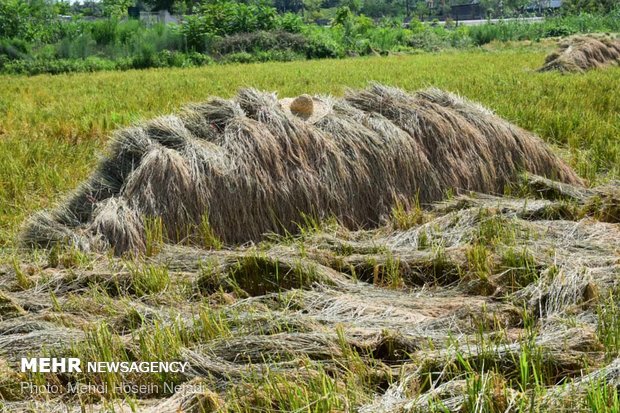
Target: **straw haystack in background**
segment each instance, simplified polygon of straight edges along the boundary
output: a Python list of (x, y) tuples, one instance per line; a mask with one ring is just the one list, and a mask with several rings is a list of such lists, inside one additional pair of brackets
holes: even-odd
[(616, 65), (620, 63), (620, 39), (610, 36), (598, 36), (591, 35), (587, 36), (576, 36), (570, 37), (560, 42), (558, 51), (551, 54), (546, 58), (544, 66), (539, 71), (559, 71), (564, 73), (569, 72), (582, 72), (610, 65)]
[(319, 218), (334, 216), (348, 228), (373, 227), (381, 223), (397, 203), (407, 206), (416, 196), (422, 204), (439, 200), (449, 191), (471, 190), (488, 193), (501, 192), (522, 170), (568, 183), (581, 184), (580, 180), (538, 137), (503, 120), (487, 109), (454, 95), (433, 88), (410, 95), (398, 89), (373, 84), (366, 90), (348, 92), (343, 99), (308, 97), (298, 100), (279, 101), (275, 94), (245, 89), (233, 100), (216, 99), (186, 107), (180, 114), (161, 117), (117, 132), (106, 154), (89, 180), (56, 210), (37, 214), (30, 220), (21, 236), (27, 245), (48, 246), (57, 242), (69, 242), (87, 249), (113, 248), (117, 254), (145, 249), (145, 217), (160, 217), (169, 241), (191, 240), (198, 228), (207, 226), (225, 243), (241, 243), (259, 239), (266, 232), (294, 232), (304, 216)]

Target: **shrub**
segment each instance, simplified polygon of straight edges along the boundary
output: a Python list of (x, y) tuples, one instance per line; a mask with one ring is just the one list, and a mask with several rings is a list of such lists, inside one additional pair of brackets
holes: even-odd
[(400, 45), (403, 45), (407, 43), (407, 39), (410, 37), (411, 33), (409, 30), (398, 28), (393, 28), (379, 27), (370, 31), (367, 35), (373, 48), (384, 51), (389, 51)]
[(29, 53), (29, 44), (23, 40), (17, 39), (0, 39), (0, 56), (4, 56), (8, 60), (24, 59)]
[(216, 55), (222, 55), (240, 52), (249, 52), (273, 50), (292, 50), (298, 52), (303, 52), (307, 45), (307, 39), (301, 35), (285, 32), (268, 32), (260, 31), (260, 32), (237, 34), (218, 39), (212, 45), (211, 52)]
[(204, 18), (200, 16), (188, 16), (183, 25), (179, 27), (180, 32), (183, 37), (185, 45), (185, 49), (190, 51), (203, 52), (208, 51), (214, 38), (213, 34), (209, 32), (207, 25), (204, 22)]
[(119, 44), (129, 44), (138, 32), (145, 29), (143, 25), (140, 21), (136, 20), (129, 20), (116, 25), (116, 39)]
[(562, 6), (562, 12), (570, 15), (582, 12), (586, 12), (599, 13), (603, 14), (612, 12), (612, 10), (619, 8), (616, 0), (564, 0)]
[(333, 8), (331, 15), (336, 17), (331, 28), (304, 24), (299, 15), (288, 13), (278, 16), (272, 7), (259, 3), (238, 3), (227, 0), (214, 0), (200, 7), (199, 13), (187, 17), (183, 24), (156, 25), (148, 27), (138, 21), (113, 20), (57, 22), (50, 13), (51, 8), (40, 2), (28, 3), (24, 0), (0, 0), (0, 63), (2, 67), (15, 60), (34, 60), (29, 63), (8, 65), (10, 70), (29, 73), (41, 71), (53, 73), (78, 70), (81, 66), (86, 70), (99, 67), (100, 63), (50, 63), (52, 59), (71, 60), (98, 56), (116, 63), (118, 69), (172, 66), (188, 66), (208, 64), (213, 61), (206, 53), (225, 61), (298, 60), (303, 54), (307, 58), (338, 58), (350, 55), (381, 53), (397, 50), (414, 50), (435, 51), (450, 47), (461, 48), (497, 41), (520, 40), (537, 40), (544, 37), (606, 31), (620, 31), (620, 7), (605, 15), (586, 14), (550, 17), (541, 22), (532, 23), (516, 20), (470, 27), (430, 26), (415, 19), (404, 29), (400, 19), (384, 18), (378, 24), (363, 15), (355, 16), (348, 7)]
[(336, 58), (343, 57), (345, 54), (344, 46), (330, 35), (330, 33), (322, 29), (314, 30), (307, 34), (308, 38), (308, 43), (306, 47), (305, 54), (308, 59), (319, 58)]
[(247, 52), (240, 52), (238, 53), (233, 53), (226, 56), (222, 61), (222, 62), (229, 63), (252, 63), (257, 61), (257, 57)]
[(85, 32), (85, 33), (77, 38), (73, 45), (71, 57), (86, 59), (88, 57), (97, 54), (97, 45), (96, 41), (92, 37), (92, 36), (89, 32)]
[(150, 56), (150, 62), (151, 66), (144, 66), (148, 61), (142, 62), (143, 67), (184, 67), (201, 66), (209, 64), (213, 62), (213, 59), (206, 55), (194, 52), (188, 54), (176, 51), (163, 50)]
[(191, 65), (196, 66), (203, 66), (211, 64), (214, 62), (212, 58), (210, 56), (196, 52), (188, 52), (187, 57), (188, 61), (191, 62)]
[(156, 51), (169, 50), (181, 50), (185, 49), (183, 36), (175, 26), (158, 24), (146, 30), (141, 30), (137, 32), (132, 41), (132, 45), (140, 50), (141, 48), (148, 47), (153, 47)]
[(34, 75), (46, 73), (51, 74), (57, 74), (75, 72), (91, 72), (105, 70), (115, 70), (117, 67), (116, 63), (110, 60), (96, 57), (90, 57), (86, 59), (40, 59), (18, 60), (5, 63), (2, 69), (3, 73), (14, 74), (19, 74)]
[(272, 50), (268, 51), (261, 51), (256, 54), (258, 61), (264, 62), (269, 61), (278, 61), (285, 62), (299, 60), (304, 60), (305, 58), (304, 54), (299, 53), (289, 50)]
[(147, 44), (142, 44), (138, 54), (133, 57), (133, 61), (132, 66), (136, 69), (142, 69), (154, 67), (158, 67), (157, 62), (156, 52), (155, 48), (151, 45)]
[(450, 40), (452, 47), (457, 48), (464, 48), (472, 46), (472, 40), (469, 34), (467, 26), (459, 26), (454, 29), (449, 31)]
[(0, 37), (14, 38), (13, 37), (27, 38), (29, 34), (28, 31), (28, 23), (30, 11), (26, 3), (18, 0), (2, 0), (0, 3)]
[(485, 25), (473, 26), (469, 29), (469, 36), (471, 37), (474, 44), (479, 46), (487, 44), (494, 40), (498, 38), (498, 31), (496, 26), (492, 24), (483, 24)]
[(407, 45), (416, 49), (420, 49), (426, 51), (437, 51), (444, 48), (450, 47), (451, 43), (449, 37), (442, 33), (436, 30), (430, 30), (430, 29), (412, 35), (408, 40)]
[(355, 52), (361, 55), (368, 55), (375, 54), (376, 52), (373, 48), (369, 40), (367, 39), (361, 39), (356, 42), (355, 47)]
[(286, 13), (278, 16), (276, 23), (276, 27), (281, 30), (292, 33), (301, 33), (304, 25), (302, 17), (296, 14), (292, 13)]
[(98, 45), (106, 45), (113, 44), (117, 41), (118, 33), (118, 21), (115, 19), (107, 19), (93, 22), (90, 28), (92, 37)]
[(162, 50), (155, 55), (155, 67), (185, 67), (191, 65), (185, 54), (178, 52), (167, 50)]
[(198, 17), (193, 23), (201, 25), (201, 33), (210, 33), (221, 36), (237, 33), (250, 32), (261, 30), (272, 30), (276, 28), (277, 20), (277, 13), (276, 9), (267, 5), (262, 3), (252, 4), (239, 3), (227, 0), (214, 0), (216, 1), (202, 4), (199, 9)]
[(575, 33), (572, 29), (567, 26), (563, 25), (559, 26), (550, 27), (545, 29), (543, 37), (557, 37), (568, 36)]

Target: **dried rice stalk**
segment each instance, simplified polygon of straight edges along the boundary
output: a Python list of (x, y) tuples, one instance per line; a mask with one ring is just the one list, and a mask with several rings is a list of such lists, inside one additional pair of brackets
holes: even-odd
[(618, 65), (620, 62), (620, 39), (604, 36), (572, 36), (559, 43), (559, 50), (547, 56), (544, 66), (538, 71), (559, 71), (563, 73), (577, 72), (581, 73), (589, 70), (611, 65)]
[(285, 112), (275, 95), (250, 89), (241, 91), (233, 102), (215, 98), (206, 103), (187, 107), (179, 116), (166, 116), (118, 132), (107, 154), (89, 181), (58, 210), (34, 216), (21, 235), (24, 244), (44, 246), (67, 241), (84, 248), (101, 249), (111, 246), (117, 254), (145, 249), (145, 237), (142, 220), (144, 216), (160, 216), (170, 242), (194, 238), (205, 217), (214, 234), (226, 243), (241, 243), (258, 240), (265, 233), (295, 232), (305, 216), (320, 218), (334, 216), (348, 228), (375, 227), (385, 221), (396, 203), (407, 205), (416, 195), (423, 204), (440, 200), (448, 190), (499, 193), (523, 170), (573, 184), (581, 184), (580, 178), (534, 135), (506, 122), (481, 106), (435, 88), (411, 95), (400, 90), (373, 84), (366, 90), (349, 92), (344, 99), (321, 98), (326, 114), (313, 122), (306, 122)]

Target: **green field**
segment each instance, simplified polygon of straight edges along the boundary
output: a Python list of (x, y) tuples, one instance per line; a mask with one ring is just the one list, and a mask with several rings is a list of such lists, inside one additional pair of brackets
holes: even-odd
[(572, 76), (549, 73), (541, 74), (534, 72), (544, 61), (544, 50), (523, 47), (516, 50), (461, 52), (404, 56), (220, 66), (191, 69), (171, 69), (32, 77), (1, 76), (0, 114), (0, 246), (12, 245), (17, 228), (24, 218), (33, 211), (51, 205), (86, 177), (96, 161), (96, 153), (105, 147), (110, 131), (138, 120), (173, 112), (186, 103), (205, 100), (210, 96), (230, 97), (241, 87), (251, 87), (278, 92), (279, 96), (292, 96), (306, 92), (341, 95), (346, 87), (362, 87), (372, 80), (410, 90), (436, 86), (480, 102), (516, 124), (537, 133), (547, 141), (558, 146), (581, 175), (591, 180), (620, 177), (620, 70), (614, 68)]
[[(39, 412), (71, 411), (200, 412), (349, 412), (365, 405), (363, 412), (516, 412), (565, 411), (616, 413), (620, 410), (617, 383), (620, 349), (620, 263), (619, 186), (600, 187), (620, 177), (620, 67), (574, 75), (535, 72), (544, 60), (547, 46), (523, 44), (462, 52), (348, 59), (30, 77), (0, 76), (0, 276), (0, 411)], [(336, 222), (305, 222), (297, 235), (269, 237), (255, 245), (222, 247), (212, 232), (202, 247), (164, 244), (162, 221), (147, 220), (145, 256), (115, 257), (57, 245), (47, 250), (24, 251), (15, 247), (20, 224), (34, 211), (53, 206), (89, 175), (115, 128), (178, 110), (182, 105), (215, 96), (232, 97), (240, 87), (277, 91), (281, 97), (306, 93), (343, 94), (346, 87), (365, 87), (371, 80), (413, 91), (434, 85), (481, 103), (508, 120), (542, 136), (593, 187), (559, 186), (548, 180), (523, 181), (511, 198), (467, 194), (426, 209), (395, 207), (385, 223), (376, 230), (351, 232)], [(87, 361), (184, 361), (192, 366), (190, 373), (18, 373), (19, 354), (68, 356)], [(122, 383), (157, 387), (165, 384), (204, 387), (197, 393), (146, 390), (138, 397), (118, 391), (74, 395), (68, 388), (76, 384), (116, 386)], [(27, 393), (19, 387), (22, 382), (58, 386), (59, 392)]]

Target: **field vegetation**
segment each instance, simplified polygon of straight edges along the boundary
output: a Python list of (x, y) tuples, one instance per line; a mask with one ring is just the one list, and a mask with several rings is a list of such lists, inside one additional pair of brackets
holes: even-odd
[[(343, 1), (323, 20), (329, 24), (319, 25), (306, 13), (281, 12), (267, 2), (208, 1), (191, 5), (191, 12), (178, 23), (148, 24), (111, 11), (98, 20), (90, 21), (75, 13), (71, 21), (57, 20), (58, 5), (18, 0), (1, 0), (0, 5), (0, 72), (31, 75), (43, 73), (88, 72), (103, 70), (122, 70), (158, 67), (187, 67), (208, 65), (216, 63), (241, 63), (329, 58), (397, 53), (411, 53), (476, 47), (494, 41), (528, 40), (537, 41), (544, 38), (582, 33), (620, 31), (620, 8), (603, 5), (601, 9), (583, 7), (533, 23), (520, 19), (476, 26), (459, 26), (443, 12), (441, 25), (437, 19), (430, 21), (430, 13), (414, 15), (398, 13), (367, 17), (360, 6)], [(500, 17), (523, 17), (524, 13), (512, 13), (506, 10)]]
[(1, 245), (12, 246), (19, 224), (33, 211), (53, 205), (64, 192), (77, 186), (95, 165), (97, 152), (103, 150), (110, 131), (141, 119), (174, 111), (187, 102), (204, 100), (209, 96), (231, 97), (240, 87), (251, 86), (266, 90), (277, 90), (280, 96), (293, 96), (309, 91), (341, 95), (346, 87), (364, 87), (370, 79), (411, 90), (433, 85), (480, 102), (522, 127), (537, 133), (550, 143), (556, 145), (581, 176), (594, 182), (617, 178), (620, 173), (620, 147), (618, 143), (618, 114), (620, 110), (620, 93), (616, 69), (596, 71), (573, 77), (553, 73), (535, 74), (535, 70), (543, 64), (545, 52), (538, 46), (522, 45), (515, 49), (407, 56), (375, 57), (341, 60), (220, 66), (190, 69), (169, 69), (56, 76), (19, 77), (7, 76), (2, 78), (5, 88), (0, 98), (1, 167), (0, 174), (0, 211)]
[(620, 63), (620, 38), (605, 36), (591, 36), (573, 36), (560, 43), (558, 51), (551, 54), (546, 58), (544, 66), (540, 69), (541, 71), (558, 70), (562, 72), (581, 72), (606, 66)]
[[(556, 42), (493, 43), (475, 50), (411, 55), (200, 67), (34, 76), (1, 75), (0, 103), (0, 410), (29, 412), (88, 411), (95, 405), (103, 411), (190, 412), (348, 412), (506, 412), (568, 411), (613, 413), (619, 410), (620, 305), (618, 301), (620, 194), (616, 180), (620, 178), (620, 68), (610, 67), (576, 75), (537, 71)], [(206, 220), (201, 225), (201, 245), (167, 245), (163, 219), (154, 217), (147, 222), (144, 254), (137, 257), (90, 253), (62, 244), (46, 250), (23, 251), (14, 241), (23, 221), (37, 210), (53, 207), (92, 172), (114, 129), (178, 110), (184, 103), (205, 101), (209, 96), (233, 97), (242, 86), (277, 91), (280, 97), (309, 93), (343, 95), (346, 87), (363, 88), (372, 80), (412, 91), (435, 86), (482, 103), (507, 120), (538, 134), (588, 183), (584, 188), (533, 177), (521, 177), (502, 194), (448, 195), (446, 201), (429, 205), (412, 198), (408, 206), (395, 205), (386, 222), (373, 231), (349, 231), (334, 220), (300, 222), (295, 234), (272, 235), (253, 245), (225, 246)], [(29, 354), (75, 356), (88, 361), (182, 360), (192, 365), (186, 374), (20, 374), (15, 367), (16, 357)], [(138, 396), (119, 392), (70, 395), (66, 390), (74, 384), (128, 384), (161, 386), (164, 382), (184, 386), (174, 394), (147, 392)], [(38, 384), (57, 384), (61, 394), (23, 394), (18, 384), (25, 380)], [(198, 393), (181, 391), (193, 385), (206, 386)]]

